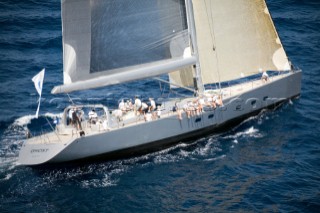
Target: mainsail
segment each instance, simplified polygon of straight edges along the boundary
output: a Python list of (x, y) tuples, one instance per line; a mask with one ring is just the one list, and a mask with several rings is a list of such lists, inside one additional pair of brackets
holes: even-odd
[[(194, 18), (195, 23), (202, 80), (204, 84), (208, 84), (236, 79), (258, 73), (267, 70), (277, 70), (281, 71), (290, 69), (289, 62), (273, 23), (266, 4), (264, 0), (192, 0), (193, 4)], [(181, 82), (181, 85), (187, 86), (191, 83), (185, 80), (175, 73), (169, 76), (173, 82)]]
[(196, 63), (196, 58), (190, 55), (176, 54), (172, 54), (170, 50), (170, 44), (173, 39), (178, 37), (182, 37), (187, 40), (186, 43), (189, 44), (189, 37), (185, 36), (188, 30), (185, 5), (185, 0), (62, 0), (63, 54), (64, 70), (64, 85), (55, 87), (51, 93), (67, 92), (104, 86), (160, 75), (190, 66)]

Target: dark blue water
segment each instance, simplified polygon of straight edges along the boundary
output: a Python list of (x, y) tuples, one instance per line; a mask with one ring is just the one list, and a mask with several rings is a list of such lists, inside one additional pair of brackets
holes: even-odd
[[(38, 132), (47, 130), (45, 116), (50, 118), (58, 114), (69, 102), (65, 95), (54, 96), (49, 93), (53, 86), (62, 83), (62, 63), (60, 5), (59, 0), (38, 1), (0, 0), (0, 212), (174, 212), (178, 211), (199, 212), (222, 212), (226, 211), (261, 212), (316, 212), (320, 207), (320, 112), (320, 1), (316, 0), (301, 1), (295, 0), (267, 0), (268, 4), (278, 31), (288, 55), (295, 65), (303, 70), (302, 91), (301, 98), (285, 104), (279, 108), (248, 119), (232, 129), (218, 135), (207, 136), (199, 139), (190, 145), (184, 143), (163, 151), (125, 160), (102, 162), (64, 168), (36, 169), (16, 166), (18, 153), (24, 138), (24, 130), (27, 126)], [(169, 89), (162, 86), (160, 92), (158, 83), (148, 80), (141, 83), (136, 83), (71, 94), (75, 102), (114, 104), (115, 100), (125, 96), (130, 97), (135, 94), (157, 97)], [(37, 96), (31, 78), (44, 67), (46, 68), (43, 96), (39, 120), (33, 119), (37, 106)]]

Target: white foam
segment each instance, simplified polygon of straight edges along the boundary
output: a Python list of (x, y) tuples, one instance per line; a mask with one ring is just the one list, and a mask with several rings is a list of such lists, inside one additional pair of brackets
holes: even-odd
[(289, 99), (289, 104), (292, 105), (293, 105), (293, 103), (291, 99)]
[(184, 157), (188, 157), (190, 154), (191, 153), (183, 150), (180, 150), (179, 155), (183, 156)]
[(10, 179), (13, 175), (14, 174), (8, 174), (2, 179), (0, 179), (0, 181), (5, 181)]
[(100, 179), (85, 180), (81, 182), (82, 187), (87, 188), (104, 188), (112, 186), (116, 186), (118, 181), (119, 180), (111, 180), (111, 178), (108, 174), (104, 175), (104, 178)]
[(36, 118), (36, 116), (34, 115), (27, 115), (22, 117), (21, 117), (15, 120), (13, 124), (13, 125), (22, 126), (27, 126), (25, 125), (30, 124), (32, 119)]
[(256, 137), (260, 137), (261, 135), (260, 133), (259, 135), (259, 130), (254, 128), (253, 126), (251, 127), (245, 131), (244, 132), (240, 132), (235, 135), (236, 137), (247, 136)]
[(235, 143), (239, 142), (236, 139), (241, 137), (250, 136), (250, 137), (259, 138), (263, 136), (260, 134), (258, 129), (255, 129), (253, 126), (248, 129), (244, 131), (240, 132), (239, 132), (234, 135), (225, 136), (224, 138), (227, 139), (235, 139), (233, 142)]
[(251, 127), (246, 131), (245, 130), (245, 134), (252, 134), (259, 131), (257, 129), (256, 130), (253, 126)]
[[(23, 116), (19, 118), (18, 118), (14, 121), (13, 125), (21, 126), (25, 126), (29, 124), (30, 124), (32, 119), (36, 119), (36, 116), (34, 115), (27, 115)], [(63, 113), (45, 113), (44, 115), (40, 115), (39, 117), (43, 116), (52, 118), (53, 120), (56, 116), (57, 117), (61, 118), (63, 115)]]
[(167, 163), (177, 162), (180, 159), (179, 156), (180, 155), (165, 154), (167, 155), (161, 155), (155, 156), (154, 161), (152, 161), (156, 164)]
[(208, 155), (208, 154), (211, 149), (211, 144), (213, 143), (212, 140), (209, 140), (209, 142), (205, 144), (205, 146), (201, 148), (200, 148), (196, 151), (198, 151), (198, 154), (202, 155), (200, 156), (204, 156)]
[(204, 161), (214, 161), (222, 159), (226, 157), (226, 155), (221, 155), (223, 156), (219, 156), (214, 158), (205, 159)]
[(57, 117), (62, 118), (63, 114), (64, 113), (45, 113), (45, 117), (49, 117), (53, 119)]
[(5, 177), (1, 179), (0, 180), (1, 181), (5, 181), (11, 179), (15, 174), (15, 169), (17, 165), (17, 159), (16, 157), (12, 158), (13, 157), (7, 158), (7, 157), (5, 158), (0, 158), (0, 172), (3, 173), (7, 173)]

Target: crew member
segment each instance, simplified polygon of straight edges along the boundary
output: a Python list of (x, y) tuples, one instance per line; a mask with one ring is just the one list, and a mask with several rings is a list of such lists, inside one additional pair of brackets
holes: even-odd
[(149, 110), (151, 112), (155, 110), (156, 109), (156, 105), (154, 100), (151, 98), (149, 98), (150, 103)]
[(140, 99), (136, 96), (135, 97), (134, 107), (136, 114), (138, 114), (136, 113), (141, 111), (142, 103)]
[(265, 83), (269, 80), (269, 76), (265, 70), (262, 75), (261, 80)]
[(98, 118), (97, 113), (96, 114), (95, 109), (92, 109), (88, 114), (89, 119), (89, 123), (95, 124), (97, 122)]
[(75, 109), (72, 114), (72, 119), (74, 123), (74, 124), (78, 130), (82, 130), (81, 122), (80, 119), (77, 114), (77, 110)]

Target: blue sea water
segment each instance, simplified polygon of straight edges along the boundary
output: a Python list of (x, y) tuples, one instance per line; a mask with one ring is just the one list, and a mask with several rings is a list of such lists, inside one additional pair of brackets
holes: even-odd
[[(41, 1), (29, 0), (0, 0), (0, 212), (183, 212), (223, 212), (228, 211), (241, 212), (318, 212), (320, 207), (320, 115), (319, 111), (320, 105), (320, 0), (267, 0), (268, 5), (280, 37), (290, 59), (295, 65), (303, 70), (302, 91), (300, 99), (290, 101), (275, 110), (267, 111), (257, 116), (250, 118), (223, 133), (202, 137), (190, 144), (183, 143), (162, 151), (124, 160), (108, 161), (77, 166), (34, 169), (16, 165), (19, 150), (24, 140), (25, 125), (39, 133), (48, 129), (45, 117), (51, 118), (59, 114), (64, 107), (70, 103), (65, 95), (54, 96), (49, 93), (53, 86), (62, 83), (62, 45), (60, 11), (60, 1), (56, 0)], [(160, 92), (158, 82), (146, 80), (141, 83), (135, 83), (70, 94), (75, 102), (114, 104), (116, 100), (124, 96), (131, 97), (135, 94), (157, 97), (169, 89), (162, 87)], [(31, 80), (42, 68), (46, 68), (43, 96), (39, 119), (33, 119), (37, 106), (37, 95)]]

